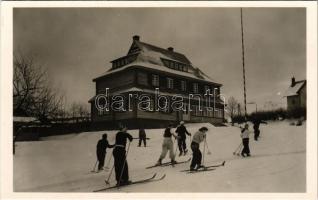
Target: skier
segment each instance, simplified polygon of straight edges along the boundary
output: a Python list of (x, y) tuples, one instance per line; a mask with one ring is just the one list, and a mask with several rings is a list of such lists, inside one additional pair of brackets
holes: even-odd
[(175, 160), (175, 155), (173, 151), (173, 142), (171, 138), (171, 136), (174, 136), (175, 140), (176, 139), (179, 137), (173, 133), (171, 133), (171, 128), (174, 126), (171, 124), (170, 123), (166, 129), (165, 128), (164, 134), (164, 138), (162, 146), (162, 152), (156, 165), (160, 165), (162, 164), (162, 160), (166, 157), (167, 152), (169, 151), (169, 155), (171, 160), (172, 165), (178, 163)]
[(202, 154), (199, 147), (200, 147), (200, 143), (206, 139), (206, 133), (208, 130), (209, 129), (205, 127), (201, 127), (194, 135), (192, 139), (191, 148), (191, 149), (193, 152), (193, 156), (190, 167), (190, 171), (195, 171), (199, 169), (200, 168), (204, 167), (202, 164), (201, 166)]
[(144, 146), (145, 148), (146, 146), (146, 133), (144, 129), (145, 128), (140, 128), (139, 131), (139, 143), (138, 147), (140, 147), (143, 140)]
[(258, 118), (254, 118), (256, 119), (252, 120), (254, 132), (254, 140), (257, 141), (260, 134), (260, 132), (259, 127), (261, 123), (267, 124), (267, 122), (263, 121), (260, 119)]
[(116, 135), (115, 147), (113, 151), (114, 160), (115, 172), (116, 177), (117, 185), (123, 185), (131, 183), (129, 179), (128, 169), (128, 165), (126, 157), (126, 148), (127, 138), (130, 142), (134, 139), (133, 138), (128, 132), (127, 134), (127, 129), (128, 128), (124, 127), (120, 129), (120, 130)]
[(179, 126), (178, 127), (175, 132), (177, 133), (179, 137), (178, 141), (179, 153), (180, 151), (179, 156), (181, 156), (183, 152), (185, 156), (188, 151), (186, 145), (186, 133), (189, 136), (191, 136), (191, 133), (189, 133), (184, 125), (184, 121), (181, 121)]
[(241, 130), (241, 139), (242, 137), (243, 148), (241, 154), (243, 157), (250, 156), (249, 141), (249, 134), (250, 134), (252, 133), (248, 130), (249, 126), (246, 122), (244, 129), (243, 127)]
[(96, 153), (99, 164), (98, 165), (98, 171), (102, 170), (104, 166), (104, 163), (106, 155), (106, 149), (109, 148), (113, 148), (114, 146), (115, 145), (110, 145), (108, 142), (107, 138), (107, 134), (103, 134), (102, 137), (103, 138), (99, 140), (96, 147)]

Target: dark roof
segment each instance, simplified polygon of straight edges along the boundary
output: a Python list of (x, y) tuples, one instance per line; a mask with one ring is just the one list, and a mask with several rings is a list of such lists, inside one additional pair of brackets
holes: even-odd
[(289, 86), (289, 87), (285, 93), (284, 97), (290, 96), (294, 96), (299, 94), (299, 92), (304, 85), (305, 85), (306, 81), (307, 80), (302, 80), (300, 81), (296, 81), (294, 86)]
[(186, 64), (190, 65), (191, 63), (188, 58), (184, 55), (180, 53), (166, 49), (162, 48), (146, 43), (138, 41), (135, 41), (135, 42), (140, 49), (143, 49), (143, 47), (147, 48), (150, 51), (154, 51), (163, 54), (168, 57), (172, 59), (180, 62)]
[[(203, 81), (207, 81), (218, 85), (222, 85), (206, 74), (197, 67), (192, 64), (186, 56), (173, 50), (173, 48), (166, 49), (137, 40), (133, 40), (133, 41), (126, 56), (120, 57), (110, 62), (116, 61), (125, 57), (130, 57), (128, 56), (137, 55), (136, 60), (130, 63), (124, 65), (118, 68), (111, 68), (104, 73), (100, 76), (92, 80), (94, 81), (110, 74), (118, 72), (134, 66), (139, 66), (143, 67), (173, 74), (177, 74), (181, 76), (192, 78)], [(188, 66), (188, 71), (183, 71), (172, 69), (166, 66), (163, 62), (164, 59), (170, 60), (181, 63)]]

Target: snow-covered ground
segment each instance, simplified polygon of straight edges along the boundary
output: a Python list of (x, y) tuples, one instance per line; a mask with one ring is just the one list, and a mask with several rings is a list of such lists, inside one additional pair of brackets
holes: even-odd
[[(252, 157), (248, 158), (243, 158), (233, 155), (233, 151), (240, 143), (239, 131), (238, 127), (214, 127), (209, 124), (186, 124), (188, 129), (192, 134), (203, 125), (209, 128), (207, 139), (209, 149), (212, 153), (211, 155), (205, 154), (204, 159), (204, 165), (218, 164), (225, 159), (226, 163), (224, 167), (220, 167), (213, 171), (189, 174), (179, 171), (189, 168), (190, 163), (177, 165), (173, 167), (160, 167), (149, 169), (144, 168), (155, 163), (160, 155), (161, 149), (163, 129), (146, 130), (147, 136), (151, 138), (148, 142), (148, 147), (137, 147), (139, 141), (135, 140), (131, 143), (128, 157), (130, 180), (136, 180), (148, 177), (156, 172), (159, 176), (166, 173), (166, 178), (162, 181), (136, 185), (113, 190), (108, 192), (306, 192), (306, 123), (302, 126), (290, 126), (288, 121), (281, 122), (271, 122), (267, 125), (260, 124), (261, 138), (256, 143), (251, 136), (250, 145)], [(103, 133), (107, 132), (109, 142), (113, 144), (116, 131), (102, 131), (49, 137), (37, 142), (17, 142), (17, 149), (14, 158), (14, 191), (53, 192), (88, 192), (105, 187), (104, 180), (109, 176), (109, 171), (104, 171), (100, 173), (90, 173), (96, 161), (95, 150), (97, 142)], [(111, 150), (108, 149), (105, 166), (111, 157), (110, 167), (112, 166)], [(191, 156), (190, 152), (187, 156), (176, 157), (177, 161), (185, 160)], [(138, 130), (131, 130), (130, 132), (134, 137), (138, 137)], [(110, 180), (115, 185), (114, 172)], [(169, 161), (168, 154), (164, 161)], [(186, 144), (190, 143), (189, 137)]]

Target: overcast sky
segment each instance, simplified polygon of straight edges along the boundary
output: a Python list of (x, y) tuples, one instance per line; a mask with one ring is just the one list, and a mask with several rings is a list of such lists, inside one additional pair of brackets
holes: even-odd
[[(227, 98), (233, 96), (243, 103), (242, 58), (241, 45), (240, 8), (78, 8), (31, 8), (27, 9), (14, 9), (14, 51), (18, 50), (27, 55), (32, 54), (38, 63), (48, 69), (51, 80), (65, 95), (68, 102), (80, 102), (87, 103), (88, 99), (95, 95), (95, 85), (91, 80), (110, 68), (110, 61), (126, 54), (132, 42), (132, 35), (140, 35), (142, 41), (165, 48), (172, 46), (178, 52), (185, 54), (192, 63), (218, 82), (223, 84), (221, 91)], [(243, 8), (243, 15), (245, 48), (247, 101), (256, 103), (261, 110), (267, 102), (271, 101), (278, 105), (282, 105), (287, 100), (282, 98), (283, 93), (289, 85), (291, 77), (295, 76), (297, 80), (306, 79), (306, 12), (304, 8)], [(250, 105), (247, 110), (252, 111), (256, 106)]]

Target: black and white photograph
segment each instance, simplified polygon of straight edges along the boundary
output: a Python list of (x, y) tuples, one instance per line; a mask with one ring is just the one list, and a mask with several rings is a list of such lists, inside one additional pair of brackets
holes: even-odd
[(12, 114), (10, 140), (10, 151), (6, 151), (12, 158), (12, 193), (88, 193), (92, 194), (165, 193), (183, 194), (187, 193), (230, 194), (305, 194), (312, 190), (312, 182), (308, 176), (308, 155), (317, 157), (316, 151), (308, 154), (309, 137), (317, 133), (316, 125), (309, 124), (310, 115), (309, 102), (312, 108), (317, 108), (317, 91), (312, 92), (312, 81), (317, 81), (317, 76), (307, 71), (318, 66), (309, 65), (308, 56), (311, 51), (308, 47), (308, 8), (304, 6), (284, 7), (254, 7), (244, 6), (226, 7), (130, 6), (90, 7), (75, 7), (13, 7), (12, 12), (12, 82), (8, 83), (13, 101), (8, 101)]

